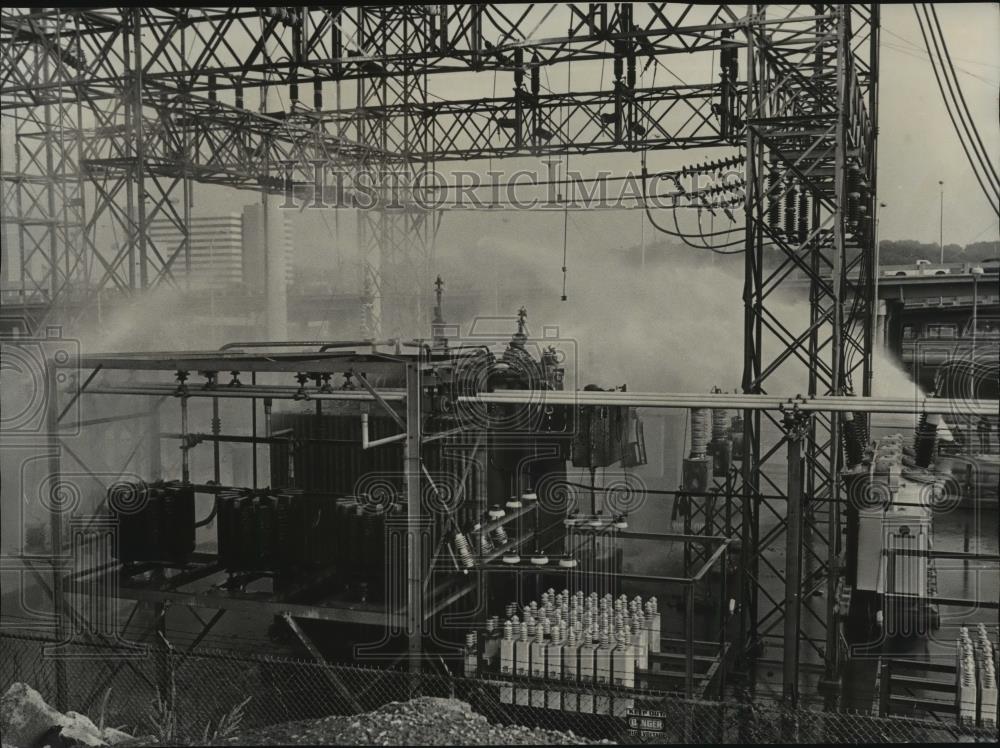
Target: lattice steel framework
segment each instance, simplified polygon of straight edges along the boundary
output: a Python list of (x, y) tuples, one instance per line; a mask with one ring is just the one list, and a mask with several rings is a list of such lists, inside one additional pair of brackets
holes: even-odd
[[(359, 142), (375, 144), (381, 156), (374, 165), (378, 183), (388, 187), (381, 191), (379, 209), (357, 211), (365, 303), (363, 332), (367, 337), (380, 338), (384, 329), (410, 337), (422, 336), (429, 326), (428, 308), (422, 308), (420, 289), (430, 288), (434, 237), (442, 214), (417, 207), (412, 191), (427, 183), (426, 174), (434, 165), (430, 121), (420, 110), (420, 103), (428, 101), (427, 72), (405, 70), (398, 75), (360, 78), (357, 83), (357, 112), (365, 115), (342, 119), (335, 114), (329, 118), (341, 132), (352, 132)], [(364, 54), (386, 60), (394, 50), (415, 48), (434, 38), (440, 8), (421, 6), (375, 6), (358, 9), (357, 43)], [(387, 298), (394, 302), (387, 307), (382, 301)]]
[[(745, 135), (748, 158), (747, 224), (745, 254), (745, 348), (743, 390), (749, 393), (765, 392), (775, 371), (793, 357), (804, 363), (808, 395), (870, 394), (874, 295), (873, 243), (879, 18), (874, 6), (816, 6), (812, 13), (761, 6), (754, 8), (748, 38), (748, 104)], [(840, 646), (835, 619), (840, 541), (840, 425), (837, 418), (818, 414), (808, 425), (802, 457), (802, 554), (812, 569), (804, 576), (800, 568), (770, 569), (798, 594), (798, 605), (826, 629), (822, 647), (801, 631), (798, 638), (824, 658), (827, 680), (836, 677)], [(763, 448), (760, 413), (746, 413), (744, 545), (746, 570), (759, 579), (761, 563), (770, 563), (760, 551), (789, 531), (784, 512), (761, 494), (787, 496), (785, 488), (769, 477), (767, 467), (787, 441), (798, 455), (800, 423), (766, 416), (786, 434), (778, 444)], [(766, 301), (796, 268), (810, 280), (810, 313), (807, 326), (795, 327), (775, 314)], [(754, 643), (782, 622), (787, 604), (756, 584), (748, 610), (747, 630)], [(780, 264), (764, 272), (764, 247), (780, 250)], [(773, 513), (778, 522), (762, 536), (761, 512)], [(815, 590), (825, 589), (822, 612), (812, 607)], [(785, 658), (798, 654), (786, 637)], [(762, 607), (760, 595), (771, 595)]]
[[(20, 49), (3, 47), (3, 67), (20, 66), (51, 93), (43, 105), (20, 109), (5, 121), (3, 151), (5, 162), (0, 173), (1, 192), (0, 213), (6, 243), (4, 279), (19, 289), (16, 298), (29, 326), (37, 329), (46, 308), (60, 301), (69, 293), (84, 284), (92, 271), (92, 253), (88, 251), (82, 229), (86, 212), (79, 163), (82, 143), (76, 126), (83, 104), (65, 95), (65, 90), (58, 85), (81, 42), (64, 17), (58, 16), (30, 24), (42, 39), (47, 34), (66, 35), (67, 46), (65, 55), (51, 54), (51, 50), (27, 46)], [(25, 304), (29, 299), (40, 303)]]
[[(765, 392), (777, 368), (795, 366), (803, 394), (870, 392), (878, 40), (877, 5), (561, 4), (291, 8), (4, 9), (0, 18), (0, 107), (7, 131), (16, 132), (21, 162), (4, 171), (4, 219), (21, 226), (20, 255), (45, 256), (48, 275), (32, 279), (33, 288), (48, 290), (42, 305), (50, 313), (69, 290), (94, 296), (111, 287), (124, 294), (170, 281), (188, 256), (186, 236), (193, 185), (204, 183), (278, 191), (287, 177), (311, 185), (315, 161), (338, 164), (345, 193), (361, 166), (418, 173), (434, 161), (533, 155), (632, 152), (649, 149), (731, 147), (747, 154), (744, 392)], [(801, 581), (775, 570), (805, 600), (825, 584), (825, 611), (805, 611), (827, 629), (823, 654), (830, 678), (836, 673), (838, 650), (834, 617), (839, 527), (840, 432), (836, 419), (816, 415), (807, 425), (803, 448), (804, 551), (813, 571)], [(371, 293), (366, 321), (371, 331), (394, 323), (380, 302), (412, 280), (425, 277), (437, 216), (409, 207), (395, 214), (385, 211), (361, 215), (364, 273)], [(767, 471), (787, 440), (763, 445), (761, 414), (745, 413), (745, 456), (737, 497), (742, 497), (743, 568), (758, 581), (763, 548), (786, 534), (785, 511), (765, 495), (787, 495)], [(737, 49), (737, 66), (716, 70), (717, 80), (642, 86), (634, 74), (637, 64), (697, 54), (723, 59)], [(451, 72), (514, 76), (512, 95), (444, 100), (428, 95), (428, 80)], [(588, 91), (540, 90), (531, 77), (557, 66), (603, 60), (616, 62), (614, 80)], [(742, 622), (747, 641), (756, 642), (784, 620), (786, 604), (755, 583)], [(797, 327), (776, 315), (769, 302), (795, 270), (810, 278), (809, 321)], [(149, 223), (166, 216), (182, 230), (178, 246), (159, 247), (148, 234)], [(120, 229), (118, 245), (99, 241), (97, 223), (105, 215)], [(323, 106), (341, 86), (353, 87), (355, 108)], [(765, 270), (764, 251), (774, 249), (781, 261)], [(26, 227), (35, 209), (45, 222), (36, 232)], [(774, 528), (760, 532), (768, 513), (775, 514)], [(311, 108), (298, 94), (311, 85)], [(786, 221), (788, 206), (801, 220)]]

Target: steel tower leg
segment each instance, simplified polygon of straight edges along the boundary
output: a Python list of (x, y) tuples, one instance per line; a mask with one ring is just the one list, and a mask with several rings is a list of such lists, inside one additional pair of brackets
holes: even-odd
[(788, 474), (787, 483), (787, 546), (785, 562), (785, 596), (783, 678), (783, 700), (787, 706), (794, 707), (798, 704), (798, 684), (800, 643), (799, 638), (802, 595), (802, 543), (804, 491), (804, 465), (802, 453), (802, 444), (807, 424), (806, 419), (786, 413)]

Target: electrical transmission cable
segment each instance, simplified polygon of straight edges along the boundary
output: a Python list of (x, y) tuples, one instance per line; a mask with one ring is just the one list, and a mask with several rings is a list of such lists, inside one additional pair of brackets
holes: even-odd
[[(996, 193), (996, 189), (988, 189), (977, 169), (977, 165), (989, 174), (989, 165), (983, 165), (979, 159), (973, 157), (962, 135), (962, 130), (956, 121), (952, 106), (938, 70), (939, 62), (944, 73), (943, 61), (938, 60), (935, 54), (934, 47), (928, 38), (920, 12), (920, 8), (914, 3), (914, 10), (916, 14), (922, 37), (931, 60), (932, 69), (947, 112), (960, 143), (976, 179), (987, 198), (992, 209), (1000, 217), (1000, 202)], [(994, 187), (991, 181), (989, 186)]]
[[(743, 242), (733, 242), (720, 245), (712, 245), (705, 243), (700, 245), (693, 243), (695, 236), (681, 232), (677, 218), (676, 205), (672, 210), (676, 231), (672, 231), (662, 226), (654, 219), (647, 203), (645, 154), (643, 154), (642, 173), (641, 179), (645, 214), (653, 227), (661, 233), (680, 239), (688, 246), (698, 249), (706, 249), (717, 254), (727, 255), (741, 253), (744, 249), (730, 250), (725, 248), (739, 245)], [(730, 236), (730, 231), (711, 232), (706, 235), (701, 228), (699, 219), (699, 235), (704, 240), (711, 236)]]
[[(972, 117), (957, 76), (936, 11), (932, 6), (924, 5), (925, 16), (933, 19), (933, 25), (931, 37), (935, 42), (935, 49), (937, 49), (937, 42), (940, 41), (939, 59), (943, 58), (947, 65), (954, 83), (953, 100), (955, 99), (954, 93), (957, 92), (961, 115), (964, 111), (965, 119), (968, 125), (966, 132), (971, 128), (972, 137), (970, 141), (984, 168), (987, 177), (995, 188), (1000, 192), (1000, 179), (998, 179), (996, 169), (991, 162), (976, 125)], [(946, 83), (949, 77), (945, 74)]]
[[(927, 26), (925, 30), (923, 17), (918, 6), (914, 5), (920, 30), (930, 58), (937, 85), (948, 114), (963, 149), (978, 181), (988, 197), (992, 197), (983, 182), (979, 172), (980, 168), (984, 170), (990, 187), (995, 191), (996, 174), (989, 163), (983, 163), (980, 153), (973, 147), (971, 154), (965, 139), (972, 140), (964, 118), (961, 117), (962, 111), (954, 95), (950, 80), (947, 76), (944, 61), (937, 46), (937, 40), (929, 16), (926, 17)], [(960, 118), (956, 122), (956, 110)], [(988, 178), (992, 175), (993, 179)]]

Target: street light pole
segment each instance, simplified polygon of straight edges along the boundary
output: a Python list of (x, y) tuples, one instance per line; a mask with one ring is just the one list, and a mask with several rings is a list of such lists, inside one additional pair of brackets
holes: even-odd
[(938, 181), (939, 187), (939, 236), (940, 258), (940, 263), (944, 265), (943, 223), (943, 197), (944, 191), (943, 187), (944, 183), (942, 179)]
[(970, 391), (969, 395), (970, 399), (975, 399), (976, 379), (976, 351), (978, 319), (977, 311), (978, 305), (978, 280), (979, 276), (983, 271), (981, 267), (973, 266), (970, 271), (972, 276), (973, 284), (972, 320), (971, 341), (972, 344), (970, 374)]
[[(885, 323), (884, 315), (879, 314), (882, 304), (879, 298), (879, 280), (881, 272), (880, 265), (880, 250), (879, 227), (881, 211), (887, 207), (887, 203), (879, 201), (875, 221), (874, 242), (874, 278), (873, 301), (875, 308), (873, 316), (874, 325), (872, 341), (875, 347), (880, 350), (884, 343), (884, 332), (883, 328)], [(871, 368), (873, 382), (874, 380), (874, 363)]]

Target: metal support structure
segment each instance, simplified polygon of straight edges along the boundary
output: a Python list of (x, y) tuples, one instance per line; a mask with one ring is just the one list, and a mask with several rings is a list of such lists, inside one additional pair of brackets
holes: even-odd
[[(38, 112), (37, 133), (57, 148), (69, 143), (82, 155), (60, 171), (63, 184), (86, 182), (87, 196), (55, 196), (55, 211), (79, 212), (83, 241), (63, 242), (50, 257), (73, 251), (71, 269), (83, 259), (91, 274), (78, 282), (52, 284), (77, 316), (88, 313), (107, 290), (121, 296), (162, 283), (182, 285), (177, 269), (190, 270), (190, 212), (193, 182), (279, 192), (290, 179), (310, 193), (317, 164), (332, 166), (324, 195), (351, 195), (355, 174), (372, 167), (386, 179), (376, 188), (391, 191), (393, 179), (417, 181), (439, 160), (560, 153), (631, 152), (645, 148), (722, 146), (731, 141), (711, 109), (719, 89), (715, 83), (617, 88), (613, 91), (528, 91), (519, 85), (513, 95), (463, 101), (443, 99), (430, 91), (428, 80), (442, 73), (471, 72), (505, 76), (586, 61), (612, 60), (622, 45), (648, 57), (702, 54), (706, 60), (723, 47), (719, 35), (740, 25), (727, 5), (696, 7), (657, 2), (636, 12), (629, 3), (609, 7), (567, 3), (526, 5), (515, 13), (501, 5), (349, 6), (299, 9), (280, 19), (265, 9), (4, 9), (0, 34), (8, 76), (0, 85), (1, 111), (15, 118)], [(402, 209), (364, 211), (359, 215), (367, 292), (366, 325), (376, 329), (383, 323), (379, 300), (388, 293), (409, 298), (386, 321), (395, 328), (421, 322), (426, 314), (406, 284), (427, 274), (441, 213), (413, 206), (414, 190), (403, 182)], [(5, 220), (22, 221), (27, 214), (20, 166), (5, 190)], [(339, 93), (343, 81), (356, 81), (357, 108), (341, 107)], [(42, 111), (57, 104), (65, 109), (64, 125), (45, 127)], [(47, 315), (56, 300), (33, 292), (31, 300)], [(40, 79), (28, 59), (49, 60), (51, 73)], [(336, 86), (337, 110), (323, 108), (325, 94)], [(301, 85), (313, 86), (312, 108), (298, 96)], [(248, 98), (250, 89), (263, 91), (259, 109)], [(731, 101), (740, 108), (739, 82), (733, 80)], [(168, 223), (171, 232), (149, 232), (154, 222)], [(51, 180), (53, 172), (38, 168), (35, 175)], [(613, 109), (614, 127), (603, 122)], [(99, 222), (111, 227), (98, 236)]]
[(799, 632), (802, 596), (802, 546), (803, 512), (806, 499), (803, 489), (804, 469), (802, 446), (807, 420), (796, 414), (788, 413), (784, 419), (787, 430), (788, 484), (786, 521), (787, 525), (787, 540), (785, 566), (785, 590), (783, 696), (786, 705), (794, 708), (798, 702), (799, 652)]
[[(278, 15), (258, 8), (4, 8), (0, 13), (0, 115), (18, 122), (15, 173), (3, 173), (3, 221), (18, 228), (15, 272), (25, 285), (18, 305), (36, 329), (47, 321), (93, 315), (97, 304), (162, 284), (180, 284), (177, 269), (191, 270), (188, 236), (194, 182), (271, 192), (315, 182), (314, 163), (335, 165), (333, 196), (353, 193), (357, 173), (372, 166), (386, 179), (401, 171), (414, 178), (436, 161), (554, 154), (625, 153), (651, 149), (720, 147), (745, 148), (746, 175), (743, 393), (764, 397), (777, 371), (795, 368), (807, 396), (870, 394), (874, 300), (874, 242), (879, 7), (875, 5), (748, 6), (745, 15), (726, 5), (541, 3), (525, 5), (313, 6)], [(764, 426), (781, 424), (773, 409), (746, 407), (742, 474), (732, 493), (741, 503), (742, 565), (750, 590), (741, 610), (741, 639), (750, 652), (781, 625), (784, 605), (771, 605), (760, 592), (760, 549), (785, 535), (785, 522), (764, 494), (781, 493), (768, 471), (781, 446), (762, 444)], [(423, 311), (403, 305), (390, 315), (372, 300), (403, 293), (430, 263), (438, 213), (417, 210), (405, 193), (401, 211), (365, 211), (363, 226), (370, 329), (420, 319)], [(827, 584), (824, 619), (831, 621), (838, 570), (840, 441), (837, 407), (819, 412), (804, 443), (804, 554), (815, 567), (808, 584)], [(571, 63), (613, 61), (657, 65), (675, 55), (709, 60), (741, 38), (746, 42), (734, 77), (657, 86), (621, 78), (590, 91), (558, 90)], [(782, 319), (771, 303), (795, 271), (810, 279), (809, 322)], [(474, 100), (440, 97), (448, 72), (499, 78), (498, 94)], [(807, 221), (789, 232), (771, 206), (804, 200)], [(323, 105), (324, 93), (355, 81), (358, 105), (331, 110)], [(835, 681), (838, 662), (834, 626), (826, 626), (826, 680)], [(177, 229), (169, 245), (149, 231), (161, 219)], [(273, 92), (277, 108), (256, 106), (259, 87)], [(312, 108), (297, 95), (303, 85), (313, 85)], [(540, 72), (554, 90), (524, 84)], [(725, 97), (731, 107), (717, 116), (711, 108)]]
[[(285, 613), (282, 618), (298, 639), (317, 662), (326, 666), (326, 660), (307, 634), (302, 629), (291, 614)], [(324, 667), (322, 671), (326, 678), (341, 695), (350, 706), (358, 712), (362, 710), (361, 705), (336, 672)]]
[[(49, 526), (50, 534), (49, 542), (52, 577), (52, 592), (53, 610), (56, 626), (56, 639), (61, 644), (66, 643), (70, 636), (62, 577), (65, 570), (62, 565), (66, 552), (64, 545), (64, 513), (57, 496), (53, 494), (50, 498)], [(49, 483), (56, 492), (61, 482), (61, 444), (58, 433), (59, 414), (56, 394), (57, 373), (55, 365), (51, 361), (46, 367), (46, 424), (49, 441)], [(67, 709), (67, 678), (65, 661), (57, 656), (55, 660), (55, 704), (58, 709)]]
[[(421, 290), (429, 285), (436, 223), (441, 217), (419, 206), (427, 203), (425, 190), (419, 203), (415, 203), (416, 184), (426, 181), (425, 176), (433, 167), (427, 118), (418, 111), (428, 100), (427, 74), (406, 72), (396, 76), (360, 78), (357, 85), (358, 109), (354, 118), (348, 116), (331, 123), (340, 133), (357, 123), (357, 140), (379, 154), (375, 164), (380, 192), (380, 206), (374, 210), (358, 210), (358, 222), (363, 286), (365, 296), (362, 334), (375, 339), (386, 332), (411, 336), (419, 335), (430, 326), (426, 310), (421, 311)], [(440, 9), (433, 6), (376, 6), (358, 8), (358, 44), (373, 54), (386, 56), (389, 44), (398, 43), (410, 49), (433, 35), (431, 25)], [(396, 39), (383, 32), (388, 25), (396, 27)]]
[(406, 629), (408, 644), (409, 667), (411, 672), (419, 673), (422, 667), (422, 643), (424, 628), (422, 582), (424, 559), (423, 540), (421, 483), (423, 463), (421, 453), (422, 425), (422, 374), (419, 364), (410, 362), (405, 365), (407, 394), (406, 403), (406, 436), (404, 454), (404, 469), (407, 504), (407, 547), (406, 570), (407, 588)]
[[(876, 100), (878, 7), (874, 6), (812, 6), (809, 16), (783, 6), (749, 6), (748, 12), (747, 194), (744, 393), (766, 393), (770, 377), (781, 368), (796, 368), (808, 396), (870, 394), (871, 334), (874, 299), (872, 230), (875, 204), (873, 187), (875, 130), (867, 110)], [(826, 681), (835, 681), (838, 670), (835, 626), (831, 624), (837, 579), (840, 529), (838, 472), (840, 467), (839, 415), (818, 413), (804, 448), (803, 487), (809, 490), (801, 541), (784, 538), (788, 554), (801, 545), (814, 572), (801, 583), (812, 586), (818, 577), (826, 585), (825, 638)], [(764, 483), (777, 488), (768, 476), (769, 460), (781, 451), (762, 444), (761, 414), (745, 413), (745, 474), (744, 533), (746, 570), (755, 588), (760, 588), (759, 551), (787, 531), (786, 519), (759, 495)], [(768, 300), (795, 269), (810, 278), (810, 317), (803, 331), (771, 309)], [(780, 606), (760, 606), (758, 593), (752, 592), (744, 633), (752, 646), (771, 632), (789, 613)], [(761, 540), (763, 523), (777, 525)], [(781, 221), (790, 211), (803, 219)], [(799, 600), (808, 600), (810, 590), (800, 589)], [(860, 373), (860, 387), (853, 384), (853, 374)], [(773, 414), (763, 416), (780, 428)]]

